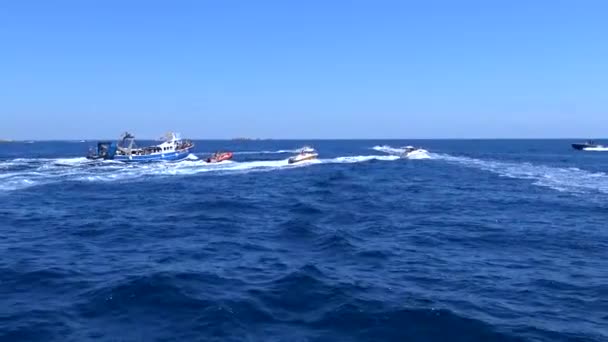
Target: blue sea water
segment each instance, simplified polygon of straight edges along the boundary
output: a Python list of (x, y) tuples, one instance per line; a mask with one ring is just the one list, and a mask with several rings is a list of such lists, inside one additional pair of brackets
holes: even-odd
[[(0, 341), (608, 341), (608, 152), (577, 152), (564, 140), (476, 140), (368, 141), (197, 141), (195, 153), (199, 158), (175, 163), (125, 164), (114, 162), (91, 162), (82, 158), (91, 143), (68, 142), (0, 143)], [(310, 143), (320, 152), (320, 161), (290, 166), (286, 160), (297, 148)], [(208, 165), (201, 158), (218, 149), (235, 151), (234, 161)], [(430, 152), (415, 159), (398, 158), (399, 147), (408, 144), (424, 147)]]

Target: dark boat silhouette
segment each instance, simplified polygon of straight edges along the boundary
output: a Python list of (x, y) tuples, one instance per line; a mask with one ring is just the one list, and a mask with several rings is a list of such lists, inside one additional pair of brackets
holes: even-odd
[(577, 150), (579, 150), (600, 149), (608, 148), (608, 147), (598, 144), (597, 144), (593, 141), (588, 141), (584, 143), (576, 143), (572, 144), (572, 147)]

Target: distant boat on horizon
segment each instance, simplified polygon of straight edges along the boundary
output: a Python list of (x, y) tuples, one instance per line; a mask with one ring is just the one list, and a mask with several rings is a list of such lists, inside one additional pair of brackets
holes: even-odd
[(588, 141), (584, 143), (575, 143), (571, 145), (575, 150), (586, 151), (608, 151), (608, 146), (603, 146), (605, 145), (598, 144), (593, 141)]

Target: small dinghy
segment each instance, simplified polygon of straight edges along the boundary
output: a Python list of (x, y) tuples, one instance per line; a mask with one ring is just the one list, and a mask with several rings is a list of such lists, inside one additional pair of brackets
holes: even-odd
[(216, 163), (232, 159), (234, 153), (230, 152), (216, 152), (210, 157), (206, 159), (207, 164), (208, 163)]

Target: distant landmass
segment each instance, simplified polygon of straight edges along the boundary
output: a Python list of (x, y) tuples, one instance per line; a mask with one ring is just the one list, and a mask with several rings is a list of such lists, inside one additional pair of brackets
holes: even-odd
[(230, 140), (237, 141), (247, 141), (262, 140), (266, 140), (268, 139), (255, 138), (239, 137), (235, 137), (237, 138), (233, 138)]

